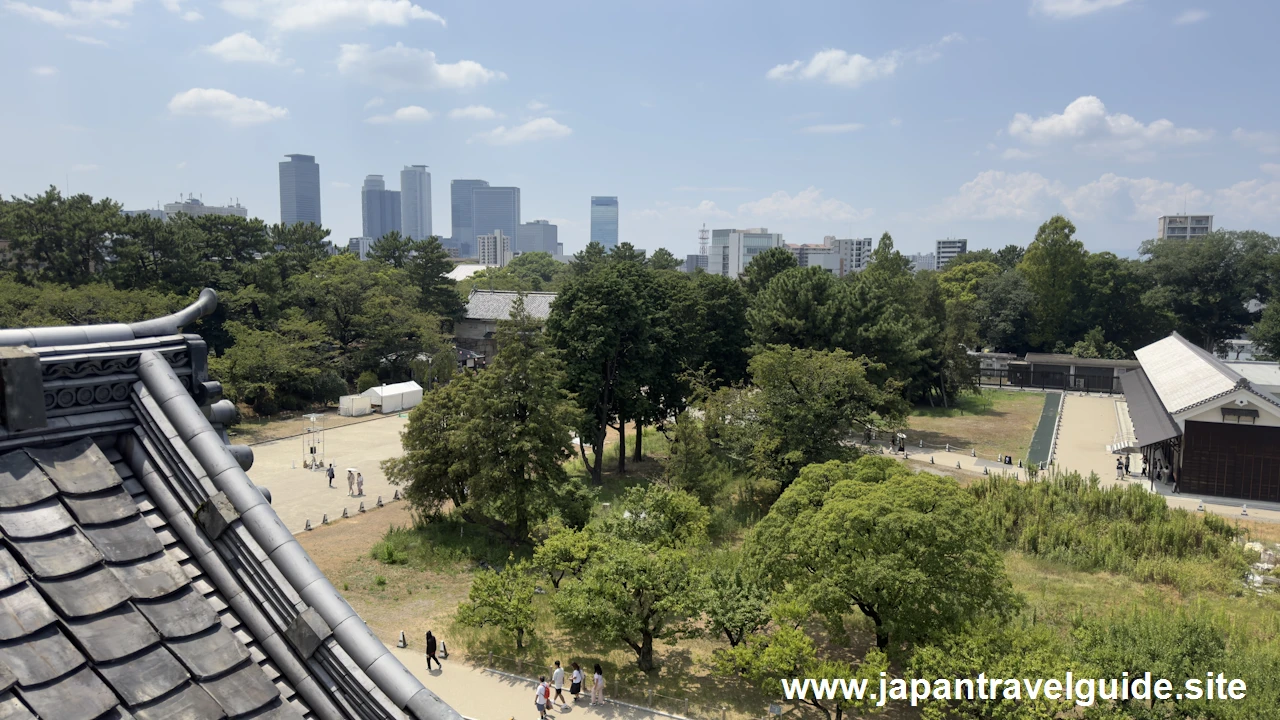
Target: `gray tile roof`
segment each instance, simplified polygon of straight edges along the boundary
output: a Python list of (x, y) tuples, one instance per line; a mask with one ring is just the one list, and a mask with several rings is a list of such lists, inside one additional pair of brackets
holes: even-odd
[[(220, 421), (235, 410), (207, 378), (204, 343), (197, 336), (177, 334), (176, 324), (191, 320), (191, 307), (177, 315), (127, 326), (0, 331), (0, 341), (25, 345), (0, 356), (0, 373), (36, 380), (15, 390), (0, 415), (0, 718), (183, 720), (234, 718), (401, 720), (460, 720), (459, 716), (411, 675), (374, 635), (315, 566), (272, 511), (267, 493), (247, 479), (252, 451), (228, 448)], [(209, 293), (193, 308), (211, 310)]]
[(524, 296), (525, 310), (533, 317), (545, 321), (549, 316), (552, 303), (556, 297), (556, 293), (542, 292), (529, 292), (472, 290), (465, 308), (464, 318), (470, 320), (510, 320), (513, 305), (518, 297)]

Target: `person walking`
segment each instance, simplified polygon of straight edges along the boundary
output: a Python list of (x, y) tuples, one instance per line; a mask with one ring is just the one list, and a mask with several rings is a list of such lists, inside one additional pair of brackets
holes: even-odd
[(1122, 459), (1117, 458), (1116, 465), (1116, 475), (1117, 479), (1122, 479), (1124, 472), (1124, 464)]
[(425, 648), (427, 668), (430, 672), (431, 667), (431, 663), (434, 659), (438, 670), (442, 670), (442, 666), (439, 659), (436, 655), (437, 651), (437, 640), (431, 631), (427, 631), (425, 638)]
[(584, 677), (583, 671), (578, 663), (575, 662), (571, 664), (573, 669), (571, 676), (570, 694), (576, 703), (582, 688), (582, 684)]
[(563, 692), (564, 671), (559, 660), (555, 660), (552, 676), (551, 684), (555, 694), (551, 700), (553, 704), (559, 702), (562, 711), (568, 711), (568, 704), (564, 697)]
[(353, 496), (354, 494), (355, 473), (352, 469), (348, 469), (347, 474), (347, 479), (349, 492), (349, 496)]
[(605, 684), (601, 665), (597, 663), (594, 666), (593, 684), (591, 694), (591, 705), (603, 704), (604, 700), (603, 691)]
[(539, 676), (539, 683), (535, 692), (535, 705), (539, 714), (540, 720), (545, 720), (547, 716), (547, 698), (548, 688), (545, 676)]
[(356, 477), (356, 495), (360, 497), (364, 496), (363, 489), (363, 482), (364, 484), (362, 473), (357, 472)]
[(1130, 474), (1130, 455), (1126, 453), (1124, 456), (1124, 476), (1127, 478)]
[(326, 471), (328, 482), (329, 487), (332, 488), (334, 487), (335, 471), (331, 462)]

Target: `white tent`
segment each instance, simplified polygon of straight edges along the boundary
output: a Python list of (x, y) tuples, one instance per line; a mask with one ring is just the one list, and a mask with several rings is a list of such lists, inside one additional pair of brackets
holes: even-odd
[(370, 400), (371, 404), (384, 414), (398, 412), (412, 408), (421, 402), (423, 394), (423, 388), (415, 382), (410, 381), (372, 387), (361, 394)]
[(361, 416), (372, 412), (371, 402), (370, 398), (360, 395), (345, 395), (340, 397), (339, 412), (340, 416)]

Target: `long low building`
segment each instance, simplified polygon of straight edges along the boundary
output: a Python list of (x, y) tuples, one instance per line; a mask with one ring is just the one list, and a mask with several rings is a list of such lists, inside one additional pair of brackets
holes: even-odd
[(455, 343), (457, 347), (490, 358), (497, 352), (496, 337), (499, 322), (511, 319), (511, 314), (517, 300), (523, 298), (526, 311), (534, 318), (544, 323), (549, 316), (552, 303), (557, 293), (480, 290), (472, 290), (466, 304), (463, 317), (455, 329)]
[(1280, 399), (1223, 361), (1176, 334), (1140, 349), (1135, 353), (1141, 367), (1119, 377), (1134, 430), (1134, 448), (1144, 455), (1155, 478), (1175, 481), (1180, 492), (1263, 501), (1280, 501)]

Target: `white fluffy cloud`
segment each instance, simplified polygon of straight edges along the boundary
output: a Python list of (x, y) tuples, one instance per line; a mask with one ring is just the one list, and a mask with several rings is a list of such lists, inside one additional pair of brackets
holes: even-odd
[(812, 186), (793, 195), (781, 190), (761, 199), (739, 205), (737, 211), (740, 216), (763, 217), (772, 219), (787, 220), (860, 221), (869, 218), (874, 212), (870, 209), (857, 209), (842, 201), (823, 196), (822, 190)]
[(205, 47), (205, 51), (226, 62), (277, 64), (284, 62), (279, 49), (269, 48), (246, 32), (239, 32), (224, 38), (216, 43)]
[(1266, 154), (1280, 153), (1280, 134), (1260, 131), (1247, 131), (1242, 128), (1236, 128), (1232, 134), (1232, 139), (1244, 146)]
[(446, 22), (440, 16), (408, 0), (222, 0), (221, 6), (236, 17), (265, 20), (273, 30), (283, 32), (333, 27), (404, 26), (413, 21), (424, 20), (438, 23), (443, 26)]
[(169, 12), (180, 15), (183, 20), (190, 22), (202, 20), (203, 16), (198, 12), (194, 10), (184, 10), (183, 7), (184, 0), (161, 0), (161, 3)]
[(864, 128), (865, 126), (859, 123), (844, 123), (842, 124), (821, 124), (808, 126), (803, 128), (801, 132), (813, 134), (839, 134), (855, 132)]
[(481, 120), (490, 120), (499, 117), (499, 114), (491, 108), (481, 105), (471, 105), (461, 108), (455, 108), (449, 112), (449, 118), (454, 119)]
[(101, 24), (113, 27), (122, 27), (125, 23), (119, 18), (130, 15), (138, 0), (69, 0), (66, 10), (53, 10), (14, 0), (4, 0), (4, 7), (14, 13), (32, 20), (60, 28), (97, 24)]
[(434, 116), (431, 112), (420, 106), (407, 106), (398, 109), (389, 114), (369, 117), (366, 121), (371, 124), (410, 124), (424, 122), (429, 120)]
[(1188, 145), (1207, 141), (1213, 137), (1213, 131), (1178, 127), (1165, 118), (1145, 124), (1126, 114), (1109, 114), (1103, 102), (1095, 96), (1083, 96), (1071, 102), (1062, 113), (1048, 115), (1037, 118), (1025, 113), (1017, 113), (1007, 128), (1008, 135), (1028, 145), (1043, 147), (1069, 143), (1077, 149), (1109, 154), (1121, 154), (1133, 159), (1141, 159), (1155, 147)]
[(942, 38), (939, 42), (909, 50), (895, 50), (873, 59), (857, 53), (851, 53), (838, 49), (828, 49), (817, 52), (807, 63), (799, 60), (773, 67), (766, 74), (766, 78), (772, 80), (817, 80), (829, 84), (854, 88), (871, 81), (891, 76), (906, 62), (924, 63), (938, 59), (944, 46), (963, 39), (961, 35), (953, 33)]
[(35, 66), (31, 68), (31, 73), (37, 76), (47, 77), (54, 76), (58, 73), (58, 68), (51, 66)]
[(108, 47), (108, 43), (100, 39), (89, 36), (73, 34), (68, 34), (67, 38), (80, 43), (85, 44), (104, 47)]
[(337, 64), (340, 73), (369, 84), (389, 90), (467, 89), (507, 78), (504, 73), (486, 68), (474, 61), (464, 60), (453, 63), (438, 63), (433, 51), (405, 47), (400, 43), (376, 51), (363, 44), (341, 44)]
[(1198, 9), (1188, 9), (1176, 16), (1173, 20), (1174, 24), (1183, 25), (1195, 24), (1209, 18), (1209, 12)]
[(1031, 7), (1031, 12), (1040, 14), (1057, 19), (1066, 19), (1088, 15), (1127, 4), (1131, 0), (1032, 0)]
[(1280, 180), (1248, 180), (1215, 190), (1206, 190), (1187, 183), (1179, 184), (1147, 177), (1133, 178), (1108, 173), (1091, 182), (1073, 188), (1033, 172), (1013, 173), (991, 170), (980, 173), (943, 202), (931, 215), (938, 220), (1042, 219), (1053, 213), (1062, 212), (1081, 219), (1119, 221), (1151, 221), (1161, 215), (1181, 210), (1184, 205), (1216, 214), (1238, 224), (1280, 219)]
[(500, 126), (492, 130), (475, 135), (472, 139), (495, 145), (510, 145), (542, 140), (565, 137), (573, 133), (570, 128), (549, 117), (543, 117), (534, 119), (513, 127)]
[(201, 116), (214, 118), (235, 126), (249, 126), (286, 118), (288, 114), (288, 109), (272, 106), (265, 102), (249, 98), (240, 97), (221, 89), (195, 88), (174, 95), (168, 105), (170, 114), (182, 116)]

